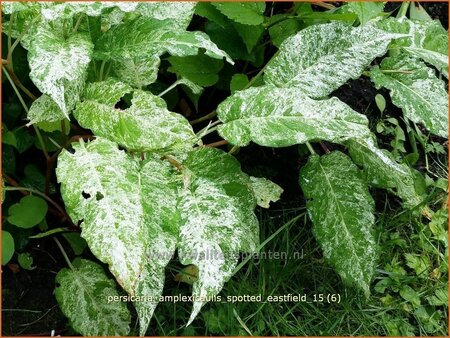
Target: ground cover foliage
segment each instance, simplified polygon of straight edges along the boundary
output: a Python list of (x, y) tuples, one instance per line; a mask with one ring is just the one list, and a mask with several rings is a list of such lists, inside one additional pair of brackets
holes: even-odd
[[(4, 334), (79, 334), (88, 336), (165, 335), (445, 335), (447, 331), (448, 234), (447, 229), (448, 176), (448, 41), (446, 4), (388, 3), (256, 3), (20, 2), (2, 2), (2, 246)], [(232, 297), (261, 294), (262, 302), (243, 302)], [(306, 295), (308, 301), (282, 300), (276, 295)], [(162, 296), (184, 297), (182, 302), (164, 300)]]

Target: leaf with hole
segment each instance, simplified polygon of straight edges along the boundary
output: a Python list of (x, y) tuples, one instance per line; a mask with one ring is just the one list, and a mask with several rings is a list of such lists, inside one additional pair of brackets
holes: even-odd
[(182, 115), (168, 111), (164, 100), (148, 92), (137, 90), (133, 91), (133, 97), (131, 101), (131, 107), (124, 109), (114, 108), (123, 95), (130, 93), (132, 89), (127, 85), (110, 80), (89, 84), (85, 92), (84, 100), (77, 105), (74, 115), (83, 127), (91, 129), (98, 135), (114, 141), (130, 150), (139, 151), (153, 151), (180, 145), (188, 146), (194, 143), (195, 136), (189, 123)]

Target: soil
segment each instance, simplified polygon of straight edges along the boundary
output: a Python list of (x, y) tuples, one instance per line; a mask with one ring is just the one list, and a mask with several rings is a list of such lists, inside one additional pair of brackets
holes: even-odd
[[(26, 251), (33, 255), (35, 269), (30, 271), (24, 270), (13, 264), (2, 266), (2, 336), (20, 335), (33, 336), (49, 336), (53, 329), (57, 335), (74, 334), (67, 325), (67, 320), (61, 312), (54, 296), (55, 283), (54, 281), (57, 271), (66, 266), (55, 243), (50, 239), (30, 240)], [(303, 204), (303, 197), (297, 181), (299, 170), (306, 160), (307, 156), (302, 146), (296, 146), (284, 148), (268, 148), (251, 145), (239, 150), (236, 156), (242, 164), (243, 170), (251, 175), (267, 177), (282, 186), (285, 191), (277, 205), (281, 207)], [(359, 79), (350, 81), (331, 95), (336, 96), (359, 112), (366, 112), (369, 118), (373, 120), (378, 112), (374, 104), (374, 96), (380, 92), (375, 89), (368, 78), (363, 77)], [(432, 18), (439, 19), (446, 28), (448, 27), (448, 3), (430, 3), (420, 2)], [(389, 95), (385, 92), (381, 92), (388, 102), (388, 109), (395, 114), (401, 112), (388, 101)], [(387, 3), (387, 10), (393, 10), (399, 7), (399, 3)], [(323, 153), (323, 149), (316, 143), (315, 148), (319, 153)], [(339, 147), (335, 145), (323, 144), (331, 150)]]

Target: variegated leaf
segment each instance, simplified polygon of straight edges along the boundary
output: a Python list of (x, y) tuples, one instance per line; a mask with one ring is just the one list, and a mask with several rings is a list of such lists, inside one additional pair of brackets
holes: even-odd
[(448, 95), (444, 82), (436, 77), (433, 70), (428, 67), (422, 62), (416, 58), (409, 57), (404, 55), (400, 55), (395, 57), (389, 57), (384, 59), (379, 67), (374, 67), (370, 73), (372, 80), (378, 88), (383, 87), (389, 89), (392, 102), (403, 110), (405, 117), (417, 123), (423, 123), (426, 128), (435, 134), (446, 138), (448, 134)]
[(426, 62), (436, 67), (444, 76), (448, 78), (448, 32), (438, 20), (426, 21), (420, 21), (410, 20), (405, 17), (400, 19), (390, 18), (377, 22), (378, 27), (388, 32), (397, 33), (403, 33), (409, 35), (401, 39), (396, 40), (392, 47), (400, 47), (409, 54), (421, 58)]
[(264, 208), (270, 208), (270, 202), (275, 202), (279, 200), (283, 190), (280, 186), (273, 182), (265, 178), (256, 177), (250, 176), (251, 186), (256, 198), (258, 205)]
[(264, 78), (266, 83), (288, 88), (295, 87), (301, 89), (304, 94), (314, 98), (325, 97), (349, 80), (358, 78), (370, 63), (377, 57), (384, 55), (390, 42), (395, 38), (405, 35), (388, 33), (376, 28), (371, 23), (356, 28), (342, 23), (330, 23), (310, 26), (284, 41), (280, 47), (278, 55), (271, 60), (266, 69)]
[(374, 202), (368, 190), (366, 182), (362, 179), (355, 164), (343, 153), (336, 151), (321, 157), (313, 155), (309, 158), (308, 162), (300, 171), (300, 184), (307, 200), (307, 208), (314, 225), (314, 234), (321, 246), (325, 257), (334, 267), (345, 282), (353, 284), (363, 290), (367, 297), (370, 293), (369, 286), (375, 271), (376, 257), (376, 244), (372, 229), (374, 222)]
[(43, 19), (50, 21), (61, 19), (70, 19), (75, 15), (81, 13), (87, 14), (89, 16), (100, 16), (103, 10), (108, 8), (117, 7), (124, 12), (131, 12), (135, 10), (139, 2), (130, 2), (132, 1), (122, 2), (118, 1), (114, 2), (74, 1), (75, 2), (60, 2), (48, 3), (44, 5), (41, 11)]
[(74, 107), (84, 86), (87, 70), (91, 57), (93, 46), (88, 36), (80, 33), (75, 33), (71, 34), (66, 38), (57, 34), (47, 25), (43, 25), (38, 28), (29, 49), (28, 57), (30, 68), (30, 77), (38, 89), (52, 98), (67, 118), (70, 112)]
[(136, 11), (143, 16), (159, 20), (171, 20), (172, 24), (177, 26), (181, 29), (186, 30), (192, 18), (196, 4), (196, 2), (187, 2), (140, 2), (137, 7)]
[[(81, 221), (82, 236), (87, 242), (94, 255), (103, 262), (108, 264), (111, 271), (119, 283), (129, 294), (147, 298), (143, 301), (135, 302), (140, 322), (140, 334), (144, 335), (163, 288), (164, 280), (164, 268), (171, 258), (175, 248), (179, 218), (176, 208), (176, 188), (178, 181), (169, 164), (156, 158), (150, 158), (142, 163), (135, 160), (124, 152), (119, 150), (116, 144), (105, 139), (99, 138), (90, 143), (74, 145), (74, 155), (64, 150), (59, 157), (56, 171), (66, 209), (74, 222)], [(151, 296), (153, 301), (147, 300)]]
[[(186, 148), (194, 143), (195, 136), (189, 122), (182, 115), (168, 111), (164, 100), (150, 93), (135, 89), (131, 103), (131, 107), (123, 110), (113, 107), (125, 93), (130, 92), (130, 88), (124, 84), (118, 83), (112, 80), (94, 83), (88, 86), (85, 93), (83, 102), (79, 103), (74, 114), (80, 124), (85, 128), (91, 129), (98, 135), (114, 141), (130, 150), (145, 151), (151, 151), (169, 148), (178, 144), (186, 144)], [(113, 93), (115, 97), (107, 97)], [(104, 96), (98, 94), (109, 93)]]
[(127, 59), (117, 60), (113, 62), (113, 70), (118, 79), (123, 82), (135, 88), (139, 89), (156, 81), (158, 73), (160, 62), (159, 57), (154, 55), (139, 59)]
[(27, 125), (29, 125), (41, 122), (55, 122), (60, 121), (65, 119), (65, 115), (60, 108), (50, 96), (44, 94), (33, 102), (30, 108), (27, 116), (30, 121)]
[(302, 89), (296, 88), (279, 88), (271, 86), (262, 86), (237, 92), (220, 104), (217, 110), (219, 119), (224, 123), (218, 127), (219, 134), (230, 143), (240, 146), (248, 145), (252, 141), (262, 146), (281, 147), (320, 139), (335, 142), (340, 142), (353, 137), (365, 137), (369, 132), (367, 118), (363, 115), (359, 114), (337, 98), (333, 98), (326, 100), (314, 100), (305, 95)]
[(96, 51), (95, 56), (100, 59), (111, 59), (115, 60), (135, 58), (142, 58), (154, 55), (160, 56), (166, 52), (175, 56), (181, 56), (196, 55), (200, 49), (204, 49), (207, 56), (219, 59), (226, 58), (228, 62), (233, 63), (230, 57), (213, 43), (205, 33), (198, 31), (194, 32), (190, 32), (182, 30), (176, 25), (172, 25), (172, 20), (159, 20), (142, 17), (115, 27), (110, 30), (99, 39), (96, 45)]
[(188, 265), (193, 264), (198, 267), (198, 278), (193, 284), (194, 307), (187, 325), (193, 321), (206, 301), (219, 293), (225, 283), (232, 275), (238, 261), (238, 253), (242, 251), (251, 252), (255, 250), (257, 245), (259, 236), (257, 219), (253, 212), (255, 205), (254, 197), (250, 189), (248, 176), (242, 173), (236, 160), (229, 155), (216, 149), (206, 148), (201, 148), (189, 154), (187, 160), (183, 162), (184, 188), (180, 192), (178, 206), (181, 216), (181, 226), (178, 253), (182, 264)]
[(424, 199), (415, 187), (415, 175), (413, 169), (406, 164), (397, 163), (390, 152), (378, 148), (373, 137), (363, 139), (352, 139), (346, 142), (351, 157), (354, 162), (363, 168), (368, 182), (376, 187), (387, 189), (399, 197), (403, 200), (403, 205), (408, 208), (413, 208), (422, 203)]
[(116, 283), (107, 276), (100, 265), (82, 258), (74, 269), (69, 269), (65, 268), (59, 271), (56, 277), (56, 283), (59, 284), (55, 291), (56, 298), (62, 311), (69, 319), (70, 324), (75, 331), (85, 336), (125, 336), (129, 333), (131, 317), (125, 302), (111, 300), (120, 296), (116, 288)]

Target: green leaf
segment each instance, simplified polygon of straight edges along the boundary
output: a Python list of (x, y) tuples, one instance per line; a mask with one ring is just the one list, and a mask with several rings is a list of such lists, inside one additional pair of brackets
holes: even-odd
[(206, 87), (214, 85), (220, 79), (218, 74), (223, 67), (223, 61), (221, 60), (213, 59), (203, 54), (193, 56), (179, 57), (173, 56), (169, 57), (169, 61), (172, 66), (167, 69), (171, 72), (175, 73), (179, 76), (183, 77), (202, 87)]
[(23, 253), (20, 253), (18, 256), (18, 262), (21, 267), (26, 270), (33, 270), (37, 267), (34, 266), (33, 268), (33, 257), (27, 252)]
[(231, 93), (242, 90), (248, 85), (249, 81), (247, 75), (243, 74), (234, 74), (231, 80), (230, 85), (230, 89)]
[(268, 24), (271, 25), (268, 30), (270, 37), (272, 41), (273, 45), (279, 48), (283, 41), (289, 37), (297, 33), (302, 27), (301, 21), (296, 18), (289, 18), (289, 15), (280, 14), (276, 14), (269, 19)]
[(370, 294), (369, 286), (375, 271), (376, 259), (376, 244), (373, 234), (372, 227), (374, 223), (374, 202), (368, 190), (366, 183), (361, 179), (357, 168), (347, 156), (340, 152), (336, 151), (321, 157), (313, 155), (309, 158), (308, 162), (300, 171), (300, 184), (307, 200), (307, 208), (314, 225), (314, 234), (321, 246), (325, 257), (334, 267), (345, 282), (354, 284), (365, 292), (366, 297)]
[(404, 299), (409, 302), (414, 306), (417, 307), (421, 305), (420, 296), (417, 292), (408, 285), (403, 285), (401, 290), (400, 291), (400, 296)]
[(214, 44), (205, 33), (197, 31), (191, 32), (180, 30), (177, 26), (172, 24), (172, 20), (167, 20), (161, 21), (148, 18), (140, 18), (114, 27), (102, 36), (96, 43), (95, 57), (103, 60), (107, 60), (111, 59), (116, 60), (134, 58), (142, 58), (152, 56), (159, 56), (167, 52), (172, 55), (181, 57), (198, 54), (199, 49), (204, 49), (207, 56), (218, 59), (226, 58), (227, 61), (233, 64), (231, 58)]
[[(93, 262), (82, 259), (79, 267), (72, 269), (65, 268), (59, 271), (56, 277), (56, 283), (60, 285), (55, 289), (55, 296), (63, 313), (69, 318), (70, 324), (75, 331), (85, 336), (125, 336), (129, 333), (131, 317), (125, 302), (121, 301), (117, 301), (119, 294), (117, 291), (115, 282), (107, 277), (101, 266)], [(117, 297), (115, 301), (113, 297)]]
[(261, 178), (250, 176), (251, 186), (256, 198), (258, 205), (264, 208), (270, 208), (270, 202), (275, 202), (279, 200), (283, 190), (280, 186), (273, 182), (265, 178)]
[(20, 202), (13, 205), (9, 208), (8, 213), (8, 222), (19, 227), (24, 228), (30, 228), (40, 223), (44, 219), (46, 214), (48, 210), (48, 206), (45, 200), (35, 196), (29, 195), (21, 198)]
[[(264, 22), (264, 16), (263, 14), (265, 10), (266, 4), (262, 2), (212, 2), (211, 4), (223, 14), (232, 20), (242, 24), (251, 25), (258, 25)], [(248, 29), (252, 29), (250, 26)]]
[(50, 26), (40, 26), (37, 30), (30, 47), (28, 57), (30, 68), (30, 77), (36, 86), (42, 93), (47, 95), (54, 100), (66, 118), (68, 118), (70, 112), (74, 107), (83, 88), (87, 70), (91, 57), (93, 46), (88, 36), (80, 33), (76, 33), (70, 34), (68, 38), (61, 37), (51, 29)]
[(15, 249), (14, 240), (12, 236), (9, 232), (5, 231), (2, 230), (2, 265), (4, 265), (8, 263), (11, 259), (14, 253)]
[(296, 87), (302, 90), (304, 94), (314, 98), (320, 98), (328, 95), (349, 80), (358, 78), (374, 59), (385, 54), (388, 46), (392, 39), (403, 36), (398, 34), (393, 34), (382, 31), (369, 24), (355, 28), (341, 23), (329, 23), (310, 26), (284, 41), (280, 47), (279, 54), (270, 61), (265, 72), (265, 82), (280, 87)]
[(150, 93), (138, 90), (134, 91), (131, 107), (123, 110), (114, 107), (122, 96), (129, 92), (131, 88), (121, 83), (111, 80), (89, 84), (86, 90), (83, 101), (78, 105), (74, 114), (80, 125), (91, 130), (97, 135), (114, 141), (130, 150), (143, 151), (152, 151), (171, 147), (177, 144), (188, 146), (193, 143), (195, 135), (189, 123), (182, 115), (168, 111), (164, 100)]
[(61, 235), (64, 237), (71, 247), (75, 255), (81, 255), (86, 247), (87, 245), (86, 241), (77, 233), (65, 233)]
[[(98, 137), (96, 140), (87, 144), (81, 143), (73, 146), (75, 154), (64, 151), (59, 156), (56, 172), (67, 211), (74, 222), (81, 221), (82, 234), (94, 255), (103, 262), (108, 264), (110, 270), (122, 287), (131, 295), (156, 299), (161, 295), (164, 282), (164, 268), (169, 261), (175, 249), (176, 231), (179, 223), (176, 208), (176, 186), (179, 182), (172, 178), (172, 170), (169, 164), (156, 158), (149, 158), (143, 163), (136, 160), (119, 149), (115, 143)], [(153, 301), (137, 301), (135, 305), (137, 309), (140, 323), (140, 334), (144, 335), (157, 302)]]
[(234, 23), (233, 25), (241, 38), (244, 42), (247, 49), (247, 52), (250, 54), (259, 41), (265, 29), (262, 25), (255, 26), (251, 26), (251, 28), (247, 25), (238, 23)]
[(351, 139), (346, 143), (349, 148), (349, 153), (355, 163), (363, 168), (368, 182), (374, 186), (388, 190), (401, 198), (406, 208), (413, 208), (422, 203), (424, 198), (415, 187), (415, 175), (413, 169), (406, 164), (400, 164), (396, 162), (392, 154), (386, 150), (379, 149), (377, 146), (373, 136), (365, 139)]
[(31, 121), (27, 123), (27, 126), (37, 123), (44, 122), (58, 122), (65, 119), (65, 114), (58, 105), (49, 95), (44, 94), (33, 102), (30, 108), (27, 117)]
[(448, 136), (448, 95), (444, 82), (436, 77), (433, 70), (427, 67), (424, 63), (417, 59), (402, 55), (395, 57), (390, 57), (383, 59), (381, 66), (372, 68), (370, 75), (377, 88), (383, 87), (389, 89), (392, 102), (403, 110), (405, 117), (417, 123), (421, 123), (434, 134), (444, 137)]
[(357, 14), (360, 24), (363, 25), (374, 18), (380, 15), (383, 11), (386, 2), (361, 2), (355, 1), (353, 2), (348, 2), (347, 6), (350, 12)]
[(229, 155), (216, 149), (206, 148), (201, 148), (190, 153), (188, 158), (183, 164), (184, 188), (180, 193), (178, 205), (181, 217), (181, 224), (178, 248), (178, 252), (182, 265), (188, 265), (192, 264), (198, 267), (198, 278), (193, 284), (194, 307), (187, 325), (191, 323), (199, 312), (204, 303), (219, 293), (226, 281), (231, 277), (238, 262), (238, 255), (239, 251), (253, 252), (258, 244), (259, 232), (257, 219), (253, 212), (254, 205), (254, 198), (249, 186), (249, 178), (240, 171), (239, 164)]
[(407, 36), (394, 42), (391, 48), (401, 48), (411, 55), (421, 58), (426, 62), (437, 68), (444, 76), (448, 78), (448, 34), (446, 29), (442, 27), (441, 23), (437, 20), (429, 21), (414, 21), (404, 17), (400, 19), (389, 18), (378, 22), (378, 27), (388, 32), (409, 34)]
[(251, 141), (263, 146), (282, 147), (319, 139), (335, 142), (340, 142), (353, 137), (364, 137), (369, 134), (368, 122), (365, 116), (358, 113), (336, 98), (320, 101), (309, 98), (299, 88), (278, 88), (270, 86), (262, 86), (237, 92), (219, 105), (217, 109), (219, 119), (224, 123), (217, 128), (222, 137), (231, 143), (240, 146), (246, 146)]

